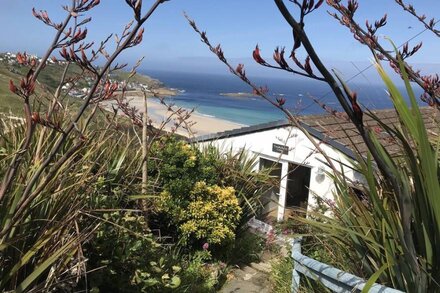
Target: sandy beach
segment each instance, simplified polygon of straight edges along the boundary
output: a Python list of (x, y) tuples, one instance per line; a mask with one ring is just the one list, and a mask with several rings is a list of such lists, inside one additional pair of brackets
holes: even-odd
[[(239, 128), (245, 126), (247, 126), (214, 117), (201, 114), (195, 110), (187, 121), (190, 125), (190, 131), (181, 127), (177, 130), (178, 134), (188, 137), (195, 137)], [(161, 104), (159, 99), (154, 97), (148, 97), (148, 112), (149, 116), (152, 120), (155, 127), (160, 127), (161, 125), (171, 113), (165, 105)], [(130, 95), (127, 99), (130, 105), (136, 107), (141, 112), (143, 112), (143, 98), (139, 95)], [(170, 121), (165, 127), (165, 130), (170, 130), (174, 125), (174, 121)], [(179, 108), (175, 106), (173, 107), (175, 110)]]

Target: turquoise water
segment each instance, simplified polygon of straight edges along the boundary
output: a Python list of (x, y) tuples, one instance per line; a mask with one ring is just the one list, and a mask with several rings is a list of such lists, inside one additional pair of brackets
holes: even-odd
[[(219, 95), (224, 93), (251, 92), (250, 87), (233, 75), (217, 75), (167, 72), (144, 72), (144, 73), (160, 80), (168, 87), (176, 88), (182, 91), (177, 97), (168, 98), (178, 106), (191, 109), (195, 108), (198, 113), (247, 125), (251, 125), (283, 119), (283, 113), (266, 101), (258, 97), (231, 97)], [(340, 110), (339, 104), (325, 83), (309, 80), (257, 78), (253, 80), (260, 86), (268, 86), (269, 94), (274, 99), (281, 96), (287, 100), (285, 107), (298, 114), (315, 114), (325, 112), (309, 96), (313, 96), (334, 109)], [(392, 107), (391, 101), (387, 96), (382, 85), (377, 85), (357, 83), (352, 83), (350, 88), (358, 93), (358, 100), (365, 106), (371, 109), (379, 109)]]

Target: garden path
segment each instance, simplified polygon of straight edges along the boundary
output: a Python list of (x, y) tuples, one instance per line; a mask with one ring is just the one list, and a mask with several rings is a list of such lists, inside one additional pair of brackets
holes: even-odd
[(270, 293), (269, 279), (269, 275), (271, 268), (270, 262), (272, 258), (270, 254), (264, 253), (260, 263), (252, 263), (247, 266), (240, 268), (235, 269), (231, 272), (232, 278), (228, 281), (226, 283), (218, 293)]

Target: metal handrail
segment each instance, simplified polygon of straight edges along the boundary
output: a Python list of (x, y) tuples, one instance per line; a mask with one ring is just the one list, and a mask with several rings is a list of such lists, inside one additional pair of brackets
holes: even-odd
[[(296, 238), (291, 240), (292, 250), (291, 255), (294, 262), (293, 268), (291, 293), (295, 293), (299, 292), (300, 284), (300, 274), (312, 279), (318, 281), (323, 285), (334, 292), (345, 292), (349, 293), (354, 292), (361, 292), (366, 285), (366, 281), (361, 278), (333, 267), (327, 264), (325, 264), (306, 256), (301, 253), (301, 238)], [(398, 290), (374, 283), (368, 292), (371, 293), (405, 293), (402, 291)]]

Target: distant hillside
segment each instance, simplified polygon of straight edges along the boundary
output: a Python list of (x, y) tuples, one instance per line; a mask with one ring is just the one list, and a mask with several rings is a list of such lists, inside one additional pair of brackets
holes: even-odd
[[(9, 80), (13, 80), (15, 84), (18, 84), (22, 76), (26, 75), (28, 68), (18, 65), (15, 59), (15, 55), (10, 53), (0, 53), (0, 112), (10, 112), (20, 114), (22, 113), (22, 102), (19, 97), (13, 94), (9, 91)], [(53, 94), (58, 84), (66, 65), (49, 63), (46, 67), (40, 74), (38, 80), (40, 84), (36, 89), (37, 94), (43, 94), (45, 90)], [(143, 75), (136, 75), (129, 80), (128, 88), (134, 90), (146, 87), (153, 89), (163, 87), (163, 84), (159, 81)], [(110, 79), (118, 82), (128, 79), (129, 72), (120, 71), (111, 74)], [(86, 77), (77, 83), (79, 89), (91, 87), (91, 79)], [(71, 65), (67, 76), (70, 77), (81, 73), (81, 69), (77, 66)], [(79, 99), (75, 98), (75, 92), (69, 92), (72, 103), (76, 103)]]

